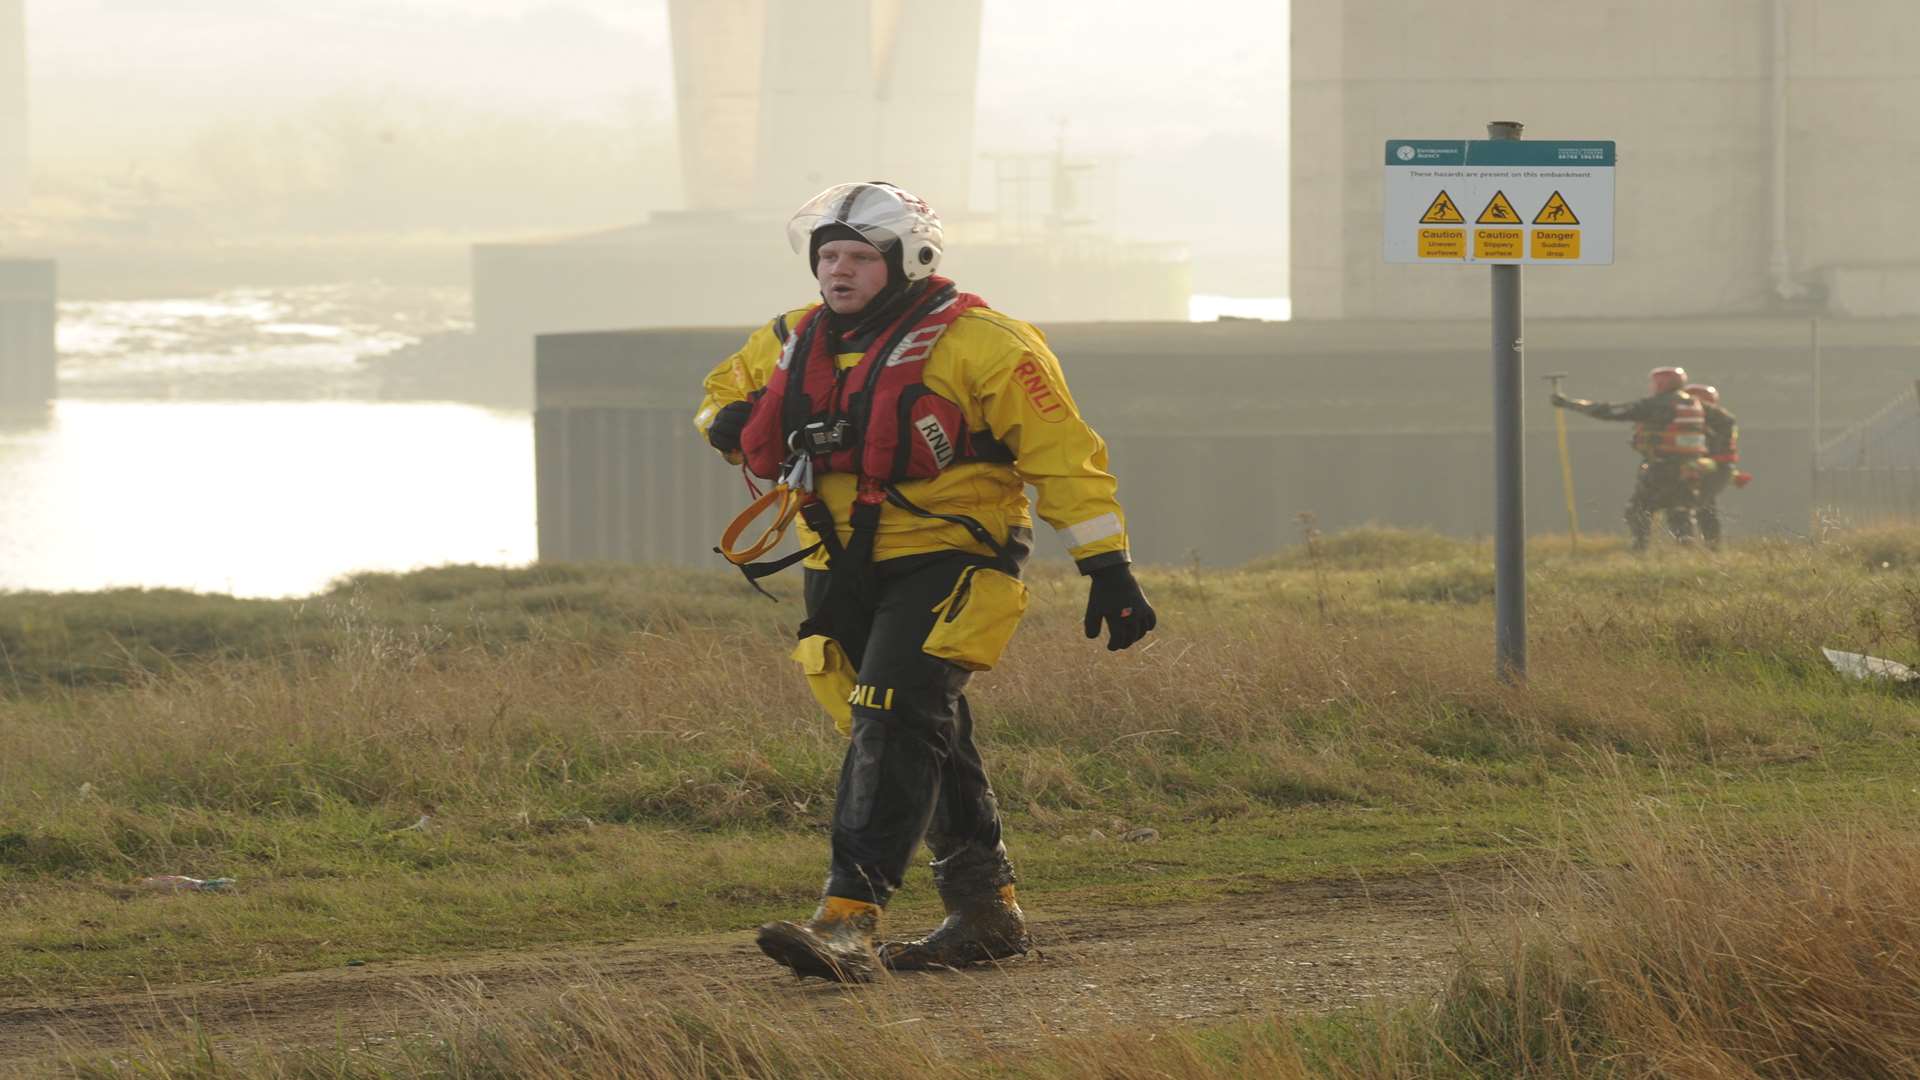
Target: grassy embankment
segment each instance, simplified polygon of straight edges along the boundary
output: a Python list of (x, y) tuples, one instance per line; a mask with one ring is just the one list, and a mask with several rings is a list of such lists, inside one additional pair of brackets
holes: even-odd
[[(251, 602), (157, 593), (0, 597), (0, 995), (26, 997), (317, 967), (364, 959), (737, 928), (808, 906), (823, 862), (823, 827), (841, 746), (781, 656), (794, 610), (745, 595), (735, 578), (620, 568), (550, 567), (362, 577), (304, 603)], [(1164, 621), (1153, 647), (1113, 657), (1078, 635), (1082, 584), (1056, 567), (1035, 574), (1036, 604), (1006, 666), (976, 681), (984, 743), (1037, 907), (1205, 898), (1271, 881), (1565, 849), (1565, 815), (1641, 788), (1750, 839), (1912, 812), (1920, 771), (1913, 699), (1834, 679), (1816, 651), (1824, 643), (1920, 660), (1920, 534), (1887, 529), (1816, 546), (1754, 543), (1713, 561), (1690, 553), (1645, 563), (1602, 545), (1536, 546), (1531, 587), (1533, 684), (1522, 692), (1492, 682), (1486, 551), (1419, 533), (1355, 532), (1233, 572), (1162, 571), (1145, 575)], [(241, 878), (235, 897), (159, 898), (127, 887), (153, 872)], [(1137, 824), (1164, 837), (1149, 849), (1092, 837)], [(899, 906), (909, 923), (931, 913), (922, 878)]]

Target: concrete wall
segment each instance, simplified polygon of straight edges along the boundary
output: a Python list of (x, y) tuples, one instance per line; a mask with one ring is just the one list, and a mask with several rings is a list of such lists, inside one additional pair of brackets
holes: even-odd
[(55, 335), (57, 319), (55, 263), (50, 260), (0, 259), (0, 409), (38, 408), (55, 397), (57, 357)]
[[(1491, 388), (1484, 326), (1469, 323), (1071, 324), (1046, 328), (1082, 410), (1109, 441), (1139, 560), (1232, 565), (1298, 542), (1297, 513), (1311, 510), (1324, 530), (1377, 522), (1479, 536), (1491, 523)], [(738, 475), (702, 444), (689, 423), (702, 374), (745, 339), (745, 328), (546, 336), (539, 339), (537, 428), (540, 557), (705, 564), (720, 529), (747, 500)], [(1528, 330), (1535, 373), (1566, 367), (1573, 394), (1620, 401), (1640, 394), (1648, 367), (1677, 360), (1716, 382), (1742, 421), (1745, 464), (1760, 480), (1723, 503), (1731, 533), (1805, 532), (1813, 505), (1808, 428), (1811, 381), (1805, 324), (1762, 320), (1636, 323), (1540, 322)], [(1868, 415), (1891, 395), (1905, 391), (1920, 360), (1920, 323), (1876, 323), (1823, 329), (1823, 393), (1831, 424)], [(1628, 426), (1568, 417), (1582, 530), (1618, 533), (1636, 459), (1627, 448)], [(1527, 496), (1531, 532), (1567, 530), (1552, 417), (1542, 381), (1527, 403)], [(1042, 527), (1042, 553), (1060, 555), (1061, 545)]]
[(30, 134), (28, 110), (28, 72), (25, 31), (24, 0), (0, 0), (0, 208), (21, 209), (28, 204), (30, 192)]
[(760, 119), (761, 69), (765, 39), (767, 0), (671, 0), (668, 11), (674, 66), (678, 128), (685, 206), (692, 210), (724, 210), (751, 205)]
[[(474, 307), (478, 334), (489, 351), (491, 374), (531, 395), (533, 338), (538, 334), (638, 326), (734, 326), (765, 319), (818, 298), (803, 258), (787, 249), (781, 219), (713, 214), (664, 215), (648, 225), (560, 243), (475, 245), (473, 261)], [(1087, 241), (1049, 245), (972, 243), (965, 224), (949, 229), (950, 248), (940, 270), (1000, 308), (1038, 319), (1067, 321), (1117, 317), (1176, 320), (1186, 318), (1191, 269), (1182, 252), (1163, 247)]]
[[(849, 177), (891, 179), (938, 207), (963, 208), (968, 204), (981, 13), (980, 0), (942, 0), (938, 4), (882, 0), (672, 0), (669, 6), (686, 207), (693, 210), (787, 210), (824, 188)], [(822, 135), (831, 117), (831, 137)]]
[[(1766, 311), (1779, 307), (1769, 264), (1772, 253), (1774, 0), (1620, 0), (1606, 5), (1570, 0), (1293, 0), (1292, 293), (1297, 318), (1434, 318), (1478, 313), (1487, 306), (1486, 274), (1471, 267), (1384, 265), (1381, 253), (1381, 147), (1387, 138), (1483, 138), (1487, 120), (1522, 120), (1528, 138), (1609, 138), (1618, 141), (1615, 267), (1537, 270), (1528, 275), (1528, 314), (1661, 316)], [(1920, 5), (1908, 0), (1787, 1), (1787, 232), (1793, 278), (1819, 292), (1835, 284), (1849, 296), (1842, 311), (1861, 315), (1920, 314), (1920, 297), (1898, 287), (1920, 256), (1920, 64)]]

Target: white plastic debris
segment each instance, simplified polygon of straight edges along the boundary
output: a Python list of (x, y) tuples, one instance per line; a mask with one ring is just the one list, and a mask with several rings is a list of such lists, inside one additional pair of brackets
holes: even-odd
[(1884, 679), (1900, 683), (1920, 682), (1920, 673), (1904, 664), (1891, 660), (1855, 653), (1823, 648), (1822, 652), (1836, 671), (1851, 678), (1862, 681)]
[(160, 875), (142, 879), (139, 883), (142, 887), (159, 892), (224, 892), (231, 891), (237, 883), (235, 879), (223, 877), (210, 879), (201, 879), (180, 875)]

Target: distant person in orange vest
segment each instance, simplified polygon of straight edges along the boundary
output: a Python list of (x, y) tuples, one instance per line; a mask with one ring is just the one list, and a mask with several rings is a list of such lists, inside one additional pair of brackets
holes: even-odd
[[(808, 262), (822, 299), (774, 318), (708, 375), (696, 425), (727, 459), (806, 497), (798, 503), (801, 551), (788, 558), (751, 563), (771, 542), (731, 551), (740, 521), (721, 539), (725, 553), (753, 579), (804, 556), (806, 615), (794, 653), (819, 703), (851, 737), (840, 775), (823, 897), (811, 918), (761, 926), (759, 948), (795, 973), (845, 981), (865, 980), (881, 965), (895, 970), (958, 966), (1008, 958), (1030, 949), (995, 799), (973, 739), (973, 720), (964, 691), (972, 672), (993, 667), (1027, 605), (1021, 577), (1036, 515), (1055, 528), (1089, 584), (1085, 636), (1107, 632), (1108, 650), (1126, 649), (1154, 629), (1157, 617), (1131, 573), (1127, 527), (1103, 440), (1082, 417), (1042, 334), (936, 274), (944, 243), (940, 219), (924, 201), (892, 184), (838, 184), (803, 205), (788, 225), (789, 242)], [(924, 839), (947, 917), (930, 935), (906, 942), (877, 939), (881, 914)]]
[(1634, 422), (1631, 445), (1642, 457), (1635, 486), (1624, 512), (1636, 553), (1647, 550), (1654, 515), (1663, 511), (1684, 513), (1696, 505), (1695, 482), (1699, 460), (1707, 456), (1705, 413), (1700, 402), (1685, 392), (1687, 373), (1679, 367), (1659, 367), (1649, 372), (1649, 396), (1629, 403), (1617, 404), (1568, 398), (1556, 392), (1550, 400), (1555, 407), (1570, 408), (1598, 419)]
[(1722, 524), (1716, 500), (1730, 486), (1744, 488), (1752, 479), (1751, 474), (1739, 469), (1738, 430), (1735, 416), (1720, 404), (1720, 396), (1716, 387), (1704, 384), (1687, 384), (1684, 391), (1702, 404), (1707, 446), (1707, 460), (1700, 463), (1700, 474), (1694, 512), (1701, 537), (1710, 549), (1718, 550), (1722, 536)]

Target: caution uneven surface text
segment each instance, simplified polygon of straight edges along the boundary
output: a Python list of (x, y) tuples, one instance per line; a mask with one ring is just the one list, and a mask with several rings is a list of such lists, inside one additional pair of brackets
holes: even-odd
[(1422, 259), (1439, 259), (1460, 260), (1464, 258), (1467, 250), (1464, 229), (1450, 228), (1421, 228), (1418, 235), (1418, 254)]
[(1442, 189), (1419, 220), (1423, 224), (1464, 224), (1464, 218), (1446, 191)]
[(1477, 225), (1497, 225), (1518, 224), (1521, 219), (1503, 191), (1497, 191), (1476, 220)]

